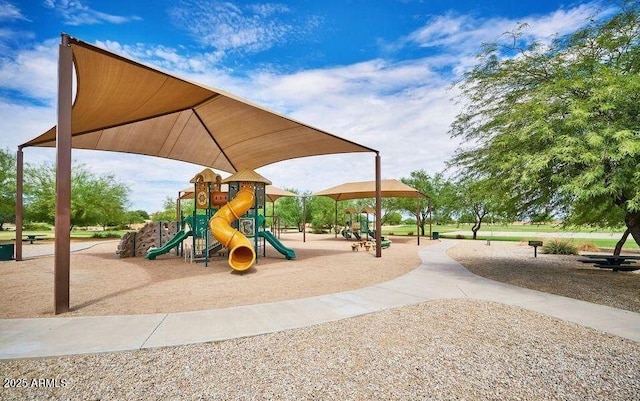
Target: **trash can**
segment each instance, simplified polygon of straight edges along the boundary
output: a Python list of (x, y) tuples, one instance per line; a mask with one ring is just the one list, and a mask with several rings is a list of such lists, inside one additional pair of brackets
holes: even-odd
[(438, 239), (439, 239), (439, 232), (434, 232), (436, 231), (432, 232), (432, 238), (433, 240)]
[(0, 260), (4, 261), (5, 260), (11, 260), (15, 257), (13, 257), (14, 253), (14, 244), (12, 243), (6, 243), (4, 244), (0, 244)]

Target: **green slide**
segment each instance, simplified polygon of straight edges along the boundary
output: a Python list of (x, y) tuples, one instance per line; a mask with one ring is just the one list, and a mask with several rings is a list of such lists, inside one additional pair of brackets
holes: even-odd
[(180, 244), (183, 240), (192, 235), (192, 231), (188, 225), (185, 225), (185, 228), (177, 232), (174, 237), (162, 246), (158, 248), (149, 248), (145, 257), (146, 259), (153, 260), (158, 256), (166, 253)]
[(262, 237), (266, 239), (276, 250), (285, 256), (287, 260), (295, 259), (296, 255), (293, 250), (283, 245), (271, 232), (267, 231), (258, 231), (258, 237)]

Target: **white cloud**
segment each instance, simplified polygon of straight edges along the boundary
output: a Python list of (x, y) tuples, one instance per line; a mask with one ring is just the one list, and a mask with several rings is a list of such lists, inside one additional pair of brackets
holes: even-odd
[(274, 17), (289, 11), (285, 7), (253, 6), (243, 9), (236, 5), (229, 2), (190, 0), (184, 0), (170, 10), (170, 14), (175, 20), (176, 26), (184, 27), (198, 42), (222, 51), (241, 49), (245, 51), (253, 52), (266, 49), (285, 39), (286, 35), (293, 28)]
[(8, 21), (16, 20), (20, 20), (29, 21), (22, 13), (20, 9), (14, 5), (8, 2), (4, 1), (0, 1), (0, 21), (5, 20), (10, 20)]
[(287, 42), (316, 28), (321, 21), (315, 16), (298, 19), (286, 5), (271, 3), (240, 5), (224, 1), (183, 0), (169, 10), (169, 14), (173, 19), (176, 26), (187, 31), (194, 39), (205, 46), (213, 48), (222, 54), (229, 52), (247, 54), (259, 52)]
[(512, 31), (520, 24), (526, 24), (530, 27), (524, 31), (526, 38), (547, 42), (555, 36), (561, 36), (573, 32), (583, 25), (601, 9), (600, 3), (590, 2), (568, 9), (562, 8), (548, 15), (530, 16), (515, 20), (513, 19), (499, 18), (477, 19), (467, 15), (448, 14), (433, 17), (424, 26), (401, 39), (392, 47), (396, 48), (412, 44), (422, 47), (440, 48), (451, 54), (468, 55), (477, 52), (480, 44), (499, 40), (503, 33)]
[(45, 102), (49, 102), (56, 97), (57, 89), (57, 46), (60, 41), (50, 40), (29, 49), (25, 49), (14, 55), (0, 57), (0, 88), (9, 89), (20, 93), (24, 96), (34, 99), (38, 99)]
[(76, 26), (83, 25), (90, 25), (106, 23), (117, 24), (121, 24), (133, 21), (138, 21), (142, 19), (137, 16), (121, 16), (113, 15), (95, 10), (82, 4), (79, 0), (45, 0), (43, 3), (46, 7), (54, 9), (62, 17), (63, 21), (66, 25)]
[[(183, 50), (160, 46), (128, 45), (107, 41), (97, 44), (124, 56), (156, 65), (179, 76), (230, 92), (293, 118), (381, 152), (383, 178), (406, 178), (413, 170), (424, 169), (430, 173), (440, 172), (458, 144), (449, 138), (448, 129), (458, 109), (450, 100), (456, 93), (450, 88), (451, 76), (459, 76), (473, 61), (473, 55), (482, 41), (495, 39), (518, 22), (513, 20), (474, 20), (469, 17), (447, 15), (431, 21), (437, 29), (430, 25), (402, 39), (426, 46), (446, 46), (452, 50), (432, 56), (399, 62), (380, 58), (351, 65), (286, 73), (275, 71), (256, 70), (240, 77), (218, 67), (220, 53), (185, 54)], [(55, 63), (57, 43), (51, 41), (32, 49), (25, 49), (11, 59), (4, 59), (0, 71), (0, 86), (43, 99), (42, 107), (22, 106), (0, 98), (0, 132), (12, 134), (0, 137), (0, 146), (13, 148), (39, 134), (55, 123)], [(100, 152), (74, 151), (74, 159), (87, 164), (94, 172), (102, 174), (112, 172), (132, 189), (132, 207), (159, 211), (166, 196), (174, 197), (202, 167), (184, 163), (142, 156)], [(258, 169), (259, 173), (272, 180), (276, 186), (315, 191), (346, 182), (374, 179), (374, 154), (345, 154), (313, 157), (286, 161)], [(562, 32), (568, 26), (577, 28), (592, 9), (587, 5), (527, 19), (531, 34), (546, 38), (552, 32)], [(55, 160), (53, 150), (27, 149), (24, 155), (27, 161)], [(271, 15), (287, 11), (275, 8), (253, 13)], [(19, 79), (26, 70), (30, 79)], [(246, 12), (236, 8), (241, 17)]]

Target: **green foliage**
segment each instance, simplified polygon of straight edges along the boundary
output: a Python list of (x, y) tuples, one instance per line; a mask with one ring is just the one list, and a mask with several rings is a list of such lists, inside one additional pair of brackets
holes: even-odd
[[(120, 224), (125, 214), (124, 210), (128, 201), (128, 188), (123, 184), (117, 182), (113, 175), (106, 175), (98, 176), (90, 172), (85, 165), (74, 164), (72, 168), (71, 187), (71, 224), (76, 226), (99, 225), (106, 226)], [(55, 220), (56, 178), (55, 165), (48, 163), (34, 166), (30, 165), (25, 166), (24, 188), (25, 196), (25, 218), (34, 221), (39, 221), (54, 224)]]
[(92, 238), (104, 239), (111, 238), (119, 238), (121, 237), (120, 233), (116, 232), (105, 231), (101, 232), (95, 232), (92, 236)]
[(568, 240), (554, 239), (548, 240), (550, 241), (545, 241), (542, 248), (542, 252), (546, 254), (574, 255), (578, 255), (578, 247), (572, 242)]
[[(585, 28), (565, 37), (556, 38), (551, 44), (526, 43), (522, 25), (506, 36), (510, 43), (495, 43), (486, 46), (475, 67), (466, 74), (460, 84), (464, 108), (451, 127), (452, 136), (465, 140), (466, 146), (458, 150), (450, 165), (460, 168), (464, 176), (487, 179), (491, 188), (503, 196), (503, 213), (522, 218), (545, 211), (556, 211), (569, 223), (617, 226), (632, 213), (640, 213), (640, 52), (640, 7), (638, 1), (622, 1), (619, 13), (611, 17), (595, 16)], [(632, 235), (640, 244), (640, 225)]]
[(150, 219), (150, 218), (147, 212), (143, 210), (136, 210), (134, 211), (127, 211), (125, 214), (124, 219), (124, 223), (128, 225), (135, 224), (144, 223), (146, 219)]
[(2, 231), (4, 223), (15, 223), (15, 209), (16, 177), (16, 162), (15, 157), (8, 149), (4, 150), (0, 149), (0, 229)]
[(454, 212), (456, 205), (456, 193), (454, 184), (450, 181), (444, 178), (443, 173), (437, 173), (432, 177), (423, 170), (418, 170), (410, 173), (410, 177), (401, 178), (401, 181), (429, 197), (429, 199), (419, 198), (392, 198), (389, 202), (393, 205), (391, 208), (413, 215), (420, 224), (421, 235), (424, 235), (425, 225), (429, 218), (429, 206), (431, 209), (433, 222), (447, 222), (451, 220), (451, 216)]
[(176, 201), (174, 198), (167, 196), (163, 202), (163, 210), (155, 212), (150, 216), (152, 221), (156, 222), (167, 221), (169, 222), (178, 221), (177, 212)]
[[(400, 213), (394, 212), (389, 214), (387, 218), (385, 223), (389, 225), (398, 225), (402, 223), (402, 216)], [(415, 219), (413, 219), (414, 225), (415, 223)]]
[(54, 229), (51, 225), (44, 223), (36, 223), (28, 222), (23, 224), (23, 229), (26, 231), (50, 231)]
[(307, 199), (306, 204), (307, 214), (310, 219), (306, 221), (311, 222), (313, 227), (320, 228), (328, 228), (333, 227), (335, 219), (335, 201), (330, 198), (322, 196), (313, 196), (308, 198)]
[[(280, 219), (280, 225), (283, 227), (296, 227), (301, 228), (302, 224), (302, 199), (297, 197), (283, 197), (275, 201), (275, 213)], [(286, 190), (296, 194), (300, 194), (300, 191), (296, 189), (288, 188)]]

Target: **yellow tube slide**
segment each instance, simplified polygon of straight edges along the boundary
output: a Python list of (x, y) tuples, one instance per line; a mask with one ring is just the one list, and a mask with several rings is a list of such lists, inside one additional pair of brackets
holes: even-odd
[(254, 194), (252, 189), (244, 188), (240, 190), (235, 198), (220, 209), (209, 221), (209, 226), (214, 237), (226, 247), (230, 250), (228, 262), (231, 268), (237, 271), (244, 271), (250, 268), (254, 264), (256, 256), (255, 251), (252, 244), (247, 237), (231, 226), (231, 223), (247, 212), (254, 205)]

